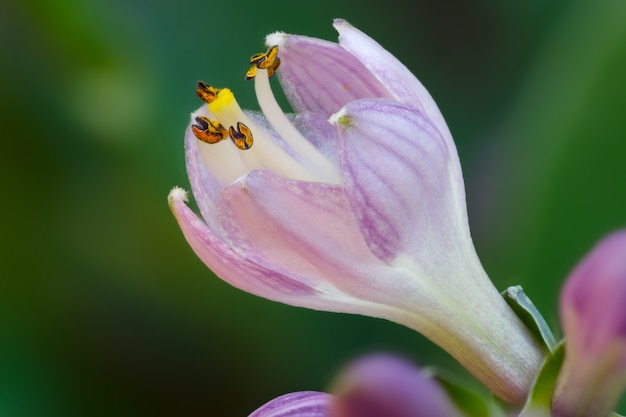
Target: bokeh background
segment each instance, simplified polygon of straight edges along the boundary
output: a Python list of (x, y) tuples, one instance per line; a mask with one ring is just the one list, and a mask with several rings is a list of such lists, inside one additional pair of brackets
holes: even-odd
[(378, 40), (418, 75), (437, 100), (456, 139), (465, 174), (470, 220), (477, 250), (487, 271), (501, 290), (519, 282), (556, 329), (558, 289), (575, 262), (606, 232), (626, 225), (626, 3), (622, 0), (481, 0), (415, 1), (391, 0), (243, 1), (5, 0), (0, 3), (1, 186), (0, 317), (0, 415), (10, 417), (101, 416), (245, 416), (270, 398), (289, 391), (325, 389), (343, 363), (362, 353), (381, 350), (404, 354), (421, 364), (441, 367), (461, 380), (472, 381), (446, 354), (416, 333), (382, 320), (310, 311), (272, 303), (233, 289), (214, 277), (189, 249), (167, 207), (166, 196), (172, 185), (188, 187), (183, 158), (182, 137), (190, 112), (200, 105), (193, 91), (197, 79), (233, 89), (244, 107), (257, 108), (251, 86), (243, 80), (249, 56), (263, 49), (263, 35), (278, 30), (335, 40), (331, 18), (343, 17)]

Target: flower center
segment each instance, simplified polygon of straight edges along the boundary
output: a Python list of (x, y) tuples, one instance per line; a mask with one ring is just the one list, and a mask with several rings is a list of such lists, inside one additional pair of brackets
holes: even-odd
[[(207, 103), (207, 108), (193, 114), (196, 123), (192, 125), (192, 131), (199, 141), (198, 148), (206, 167), (225, 185), (230, 184), (253, 169), (263, 169), (272, 171), (286, 178), (308, 181), (323, 182), (339, 184), (339, 169), (300, 133), (281, 109), (272, 92), (269, 79), (279, 67), (278, 46), (273, 46), (268, 51), (254, 55), (250, 60), (252, 66), (246, 74), (246, 79), (254, 79), (257, 101), (273, 132), (261, 128), (240, 108), (232, 92), (228, 89), (218, 89), (201, 81), (197, 83), (196, 92), (198, 97)], [(231, 139), (235, 147), (228, 143), (227, 138)]]

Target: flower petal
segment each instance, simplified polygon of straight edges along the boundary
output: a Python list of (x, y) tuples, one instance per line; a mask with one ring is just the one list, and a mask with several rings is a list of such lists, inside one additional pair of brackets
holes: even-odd
[(331, 409), (334, 417), (452, 417), (461, 415), (443, 390), (432, 377), (425, 374), (412, 364), (400, 358), (389, 355), (373, 355), (358, 360), (342, 372), (333, 391), (335, 395), (331, 402)]
[[(393, 101), (371, 99), (351, 102), (345, 107), (338, 125), (340, 132), (340, 162), (345, 191), (356, 214), (363, 234), (373, 252), (385, 261), (391, 261), (401, 255), (408, 256), (428, 270), (435, 268), (447, 268), (459, 252), (473, 247), (470, 239), (462, 185), (456, 179), (461, 176), (455, 148), (450, 148), (438, 132), (420, 112), (409, 106)], [(455, 261), (465, 261), (464, 257)]]
[(302, 391), (283, 395), (270, 401), (249, 415), (249, 417), (330, 417), (328, 406), (332, 396), (326, 393), (310, 391)]
[(616, 404), (626, 388), (626, 315), (623, 310), (626, 303), (626, 229), (612, 234), (599, 243), (579, 264), (570, 275), (561, 293), (560, 302), (560, 315), (566, 342), (565, 359), (558, 378), (553, 398), (553, 414), (557, 417), (570, 417), (574, 416), (587, 417), (607, 415)]
[(623, 308), (626, 303), (626, 229), (612, 234), (601, 241), (585, 259), (577, 266), (568, 279), (561, 293), (560, 309), (564, 327), (574, 335), (581, 335), (581, 341), (585, 349), (594, 350), (602, 347), (616, 339), (626, 339), (626, 317)]
[[(375, 99), (365, 99), (352, 102), (333, 118), (340, 131), (339, 157), (344, 189), (366, 242), (376, 256), (397, 271), (405, 271), (423, 286), (412, 289), (404, 295), (396, 293), (395, 305), (401, 305), (411, 311), (419, 311), (420, 321), (409, 325), (445, 349), (497, 395), (511, 402), (523, 400), (541, 363), (543, 354), (535, 339), (498, 293), (483, 269), (471, 241), (462, 186), (457, 180), (461, 175), (455, 149), (448, 146), (439, 133), (415, 108), (395, 101)], [(406, 307), (412, 299), (413, 307)]]
[(336, 43), (298, 35), (275, 34), (268, 36), (267, 43), (279, 44), (280, 48), (279, 54), (281, 61), (281, 66), (277, 72), (282, 86), (289, 101), (296, 112), (303, 112), (307, 111), (319, 113), (326, 117), (337, 111), (348, 102), (354, 99), (370, 97), (381, 97), (392, 98), (385, 88), (366, 68), (361, 62)]
[(342, 19), (336, 19), (333, 24), (339, 35), (339, 44), (364, 64), (367, 68), (385, 87), (398, 101), (417, 107), (434, 124), (446, 141), (453, 141), (449, 129), (439, 109), (429, 93), (417, 78), (401, 62), (374, 40)]
[(357, 224), (349, 209), (347, 200), (340, 187), (319, 183), (300, 182), (286, 179), (267, 171), (254, 171), (222, 193), (218, 206), (219, 221), (226, 237), (238, 252), (255, 263), (284, 275), (288, 275), (319, 292), (319, 300), (307, 300), (305, 307), (336, 311), (360, 313), (368, 307), (367, 314), (373, 317), (382, 306), (372, 306), (366, 300), (391, 304), (412, 282), (405, 276), (398, 274), (374, 257), (362, 238)]
[(185, 237), (196, 254), (215, 274), (228, 283), (247, 292), (266, 298), (283, 302), (287, 299), (307, 298), (314, 295), (314, 291), (305, 285), (275, 271), (263, 267), (235, 252), (200, 219), (189, 208), (185, 203), (187, 194), (180, 188), (174, 188), (168, 197), (169, 205), (179, 224)]
[(324, 155), (338, 166), (338, 157), (337, 153), (338, 147), (338, 134), (336, 128), (329, 123), (326, 115), (322, 115), (318, 113), (312, 113), (300, 113), (296, 115), (293, 122), (296, 127), (301, 133), (310, 142)]

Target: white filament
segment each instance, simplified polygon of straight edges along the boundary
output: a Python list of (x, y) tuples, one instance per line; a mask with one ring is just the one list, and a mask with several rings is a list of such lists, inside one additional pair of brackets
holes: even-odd
[(274, 129), (299, 157), (299, 159), (305, 163), (308, 168), (317, 174), (317, 181), (339, 184), (340, 180), (339, 173), (336, 166), (328, 159), (304, 137), (291, 123), (278, 104), (272, 92), (266, 69), (257, 69), (255, 80), (255, 91), (258, 103), (263, 113)]

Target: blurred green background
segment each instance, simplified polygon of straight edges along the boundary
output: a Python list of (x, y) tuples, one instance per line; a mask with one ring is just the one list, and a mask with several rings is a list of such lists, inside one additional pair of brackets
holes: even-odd
[(243, 81), (248, 56), (263, 49), (263, 35), (278, 30), (335, 40), (331, 18), (343, 17), (379, 41), (409, 67), (429, 89), (440, 106), (456, 139), (466, 178), (469, 213), (476, 247), (486, 269), (500, 289), (520, 282), (550, 322), (558, 328), (557, 301), (560, 285), (576, 261), (606, 232), (626, 225), (626, 3), (622, 0), (576, 1), (451, 0), (447, 1), (359, 0), (302, 2), (202, 1), (153, 1), (6, 0), (0, 3), (0, 76), (2, 143), (0, 170), (4, 195), (1, 207), (2, 246), (0, 264), (0, 416), (12, 417), (97, 416), (245, 416), (270, 398), (289, 391), (324, 389), (342, 364), (360, 353), (381, 349), (405, 354), (421, 364), (446, 368), (463, 380), (470, 378), (440, 350), (410, 330), (380, 320), (304, 310), (265, 301), (232, 288), (212, 276), (187, 245), (167, 207), (166, 196), (172, 185), (188, 187), (181, 143), (189, 113), (199, 105), (193, 87), (198, 79), (234, 89), (243, 107), (257, 108), (251, 86)]

